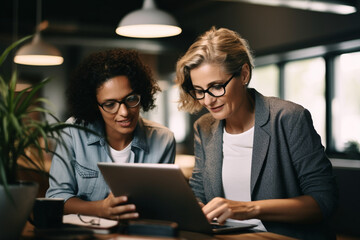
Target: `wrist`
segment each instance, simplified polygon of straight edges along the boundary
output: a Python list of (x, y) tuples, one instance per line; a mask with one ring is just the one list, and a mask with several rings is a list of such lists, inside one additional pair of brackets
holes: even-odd
[(261, 214), (261, 207), (258, 203), (257, 201), (249, 201), (251, 202), (247, 202), (247, 206), (248, 212), (247, 210), (248, 215), (248, 219), (257, 218), (259, 218)]
[(257, 204), (256, 203), (258, 202), (253, 202), (255, 203), (254, 208), (254, 218), (258, 218), (259, 219), (261, 215), (261, 206)]
[(103, 206), (102, 208), (103, 202), (105, 200), (99, 200), (101, 201), (96, 201), (92, 202), (94, 203), (94, 206), (93, 206), (95, 210), (96, 216), (101, 218), (104, 217)]

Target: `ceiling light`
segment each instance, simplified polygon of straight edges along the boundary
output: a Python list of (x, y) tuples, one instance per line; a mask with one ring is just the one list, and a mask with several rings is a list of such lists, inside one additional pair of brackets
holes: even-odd
[(55, 48), (55, 47), (44, 42), (41, 38), (40, 32), (44, 29), (44, 24), (40, 24), (41, 6), (41, 0), (37, 0), (37, 23), (36, 32), (31, 43), (25, 45), (20, 48), (16, 53), (14, 58), (14, 62), (18, 64), (31, 65), (42, 66), (59, 65), (63, 63), (63, 58), (61, 55), (60, 51)]
[(281, 6), (306, 10), (322, 12), (326, 12), (345, 15), (357, 12), (357, 8), (348, 1), (344, 0), (224, 0), (227, 1), (239, 1), (257, 4), (275, 6)]
[(143, 38), (157, 38), (174, 36), (180, 34), (182, 31), (174, 17), (167, 13), (161, 10), (157, 9), (153, 0), (144, 0), (142, 9), (134, 11), (126, 15), (120, 22), (116, 30), (117, 34), (128, 37)]
[(59, 65), (63, 63), (63, 58), (60, 53), (59, 50), (43, 41), (40, 36), (40, 32), (37, 32), (34, 37), (31, 43), (25, 45), (20, 48), (16, 53), (14, 58), (14, 62), (19, 64), (30, 65), (44, 66), (55, 65)]

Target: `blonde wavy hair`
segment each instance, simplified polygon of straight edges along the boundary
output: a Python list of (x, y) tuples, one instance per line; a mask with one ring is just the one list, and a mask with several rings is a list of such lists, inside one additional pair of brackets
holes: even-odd
[(190, 76), (190, 71), (198, 67), (203, 64), (215, 64), (221, 67), (227, 73), (237, 76), (241, 74), (241, 68), (243, 64), (248, 64), (250, 69), (250, 81), (252, 73), (252, 69), (254, 66), (252, 53), (247, 41), (234, 31), (224, 28), (217, 29), (214, 27), (200, 36), (198, 38), (189, 48), (183, 57), (182, 57), (177, 61), (176, 70), (176, 77), (175, 81), (180, 90), (179, 110), (184, 110), (190, 113), (194, 113), (198, 112), (202, 109), (202, 105), (187, 92), (193, 88)]

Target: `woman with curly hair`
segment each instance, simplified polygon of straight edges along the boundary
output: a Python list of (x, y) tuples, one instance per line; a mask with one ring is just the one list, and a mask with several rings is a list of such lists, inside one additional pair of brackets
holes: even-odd
[(52, 198), (61, 198), (65, 199), (64, 214), (76, 213), (102, 217), (115, 220), (137, 218), (136, 206), (127, 203), (127, 196), (115, 197), (110, 191), (97, 166), (97, 162), (140, 163), (173, 163), (175, 158), (175, 149), (176, 145), (173, 133), (163, 126), (140, 117), (140, 109), (147, 111), (154, 107), (155, 95), (160, 89), (152, 76), (149, 68), (142, 63), (137, 52), (132, 50), (115, 49), (91, 54), (77, 68), (68, 87), (67, 97), (71, 118), (67, 121), (85, 127), (99, 134), (84, 131), (77, 128), (69, 128), (64, 136), (67, 148), (58, 147), (52, 160), (50, 186), (45, 196)]

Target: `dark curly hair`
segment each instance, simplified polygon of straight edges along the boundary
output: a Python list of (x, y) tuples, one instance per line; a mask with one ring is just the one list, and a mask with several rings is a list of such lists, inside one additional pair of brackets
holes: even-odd
[(118, 76), (124, 76), (128, 77), (132, 89), (136, 93), (141, 95), (141, 106), (143, 111), (147, 111), (155, 107), (155, 95), (160, 89), (153, 77), (149, 67), (143, 64), (137, 52), (133, 50), (119, 49), (113, 49), (91, 54), (77, 67), (72, 76), (67, 91), (67, 98), (69, 109), (69, 113), (75, 118), (77, 122), (91, 123), (101, 118), (101, 114), (98, 108), (96, 96), (97, 89), (105, 82), (111, 78)]

